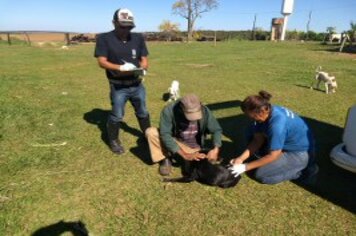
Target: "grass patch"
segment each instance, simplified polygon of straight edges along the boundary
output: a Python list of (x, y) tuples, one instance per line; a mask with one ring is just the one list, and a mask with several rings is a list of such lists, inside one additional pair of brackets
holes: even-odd
[[(307, 189), (289, 182), (273, 186), (259, 185), (246, 176), (236, 188), (225, 190), (204, 186), (197, 183), (185, 184), (166, 184), (161, 182), (156, 165), (151, 165), (147, 148), (139, 139), (140, 133), (133, 110), (128, 103), (125, 117), (126, 125), (121, 138), (128, 152), (119, 157), (112, 154), (102, 139), (107, 114), (109, 110), (108, 85), (103, 71), (99, 68), (93, 55), (93, 45), (71, 46), (68, 51), (55, 47), (34, 47), (0, 44), (1, 53), (5, 59), (0, 66), (0, 115), (0, 182), (0, 231), (4, 235), (29, 235), (42, 228), (51, 226), (58, 231), (67, 229), (59, 221), (70, 222), (81, 220), (93, 235), (267, 235), (272, 234), (351, 235), (356, 234), (355, 218), (356, 205), (354, 200), (356, 196), (355, 175), (338, 168), (330, 162), (329, 151), (340, 142), (347, 109), (356, 102), (356, 71), (354, 55), (346, 55), (328, 51), (330, 46), (316, 44), (230, 41), (214, 46), (210, 43), (150, 43), (150, 70), (145, 82), (148, 105), (153, 125), (158, 126), (160, 110), (166, 105), (161, 98), (173, 80), (179, 80), (182, 94), (194, 92), (213, 110), (224, 130), (223, 157), (230, 158), (239, 154), (245, 142), (244, 137), (246, 122), (238, 106), (239, 101), (263, 88), (273, 94), (272, 102), (290, 108), (305, 117), (316, 134), (318, 146), (318, 162), (320, 166), (320, 181), (314, 189)], [(327, 71), (336, 75), (339, 87), (336, 93), (331, 95), (309, 89), (315, 70), (320, 64)], [(175, 167), (173, 175), (180, 176), (180, 170)]]

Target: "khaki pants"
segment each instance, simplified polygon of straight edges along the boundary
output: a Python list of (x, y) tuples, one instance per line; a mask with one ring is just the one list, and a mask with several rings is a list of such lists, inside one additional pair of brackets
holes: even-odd
[[(168, 156), (168, 152), (163, 146), (159, 136), (159, 132), (157, 128), (153, 127), (149, 127), (145, 132), (149, 146), (152, 161), (155, 163), (160, 161), (164, 159)], [(192, 153), (196, 152), (200, 150), (199, 148), (195, 148), (195, 149), (189, 147), (183, 143), (174, 139), (178, 143), (177, 144), (184, 152), (188, 153)]]

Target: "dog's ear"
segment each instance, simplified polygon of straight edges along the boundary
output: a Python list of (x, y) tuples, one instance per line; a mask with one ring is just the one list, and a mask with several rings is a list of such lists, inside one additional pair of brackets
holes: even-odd
[(162, 100), (166, 102), (169, 100), (170, 96), (170, 94), (168, 93), (164, 93), (162, 96)]

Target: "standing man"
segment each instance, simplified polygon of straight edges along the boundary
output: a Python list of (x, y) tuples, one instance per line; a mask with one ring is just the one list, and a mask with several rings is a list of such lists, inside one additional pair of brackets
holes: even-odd
[(114, 30), (103, 34), (99, 35), (96, 42), (95, 55), (101, 68), (105, 69), (107, 77), (109, 81), (112, 110), (108, 118), (107, 125), (107, 129), (109, 144), (112, 151), (116, 154), (120, 154), (124, 153), (124, 149), (120, 141), (119, 136), (120, 123), (123, 119), (125, 110), (124, 110), (126, 102), (129, 100), (135, 110), (135, 114), (138, 120), (140, 128), (145, 135), (146, 128), (150, 127), (150, 121), (149, 114), (146, 107), (146, 94), (144, 86), (141, 82), (140, 75), (145, 75), (148, 65), (148, 51), (143, 36), (137, 33), (130, 33), (135, 26), (134, 17), (131, 11), (127, 9), (119, 9), (114, 12), (113, 20)]
[[(194, 94), (187, 94), (179, 100), (166, 106), (161, 112), (159, 129), (152, 127), (147, 130), (146, 134), (150, 149), (152, 161), (160, 163), (159, 169), (159, 173), (164, 176), (170, 174), (171, 170), (171, 160), (169, 159), (171, 155), (178, 154), (185, 162), (185, 168), (188, 169), (191, 161), (198, 161), (205, 158), (215, 162), (218, 159), (219, 151), (222, 144), (221, 139), (222, 133), (222, 129), (210, 110), (206, 106), (202, 105), (198, 97)], [(211, 134), (213, 147), (207, 151), (205, 140), (207, 134)]]

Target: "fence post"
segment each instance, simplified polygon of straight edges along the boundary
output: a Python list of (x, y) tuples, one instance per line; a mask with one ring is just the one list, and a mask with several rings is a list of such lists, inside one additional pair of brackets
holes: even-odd
[(65, 37), (66, 45), (70, 45), (70, 40), (69, 33), (65, 33)]
[(216, 29), (214, 32), (214, 46), (216, 47), (217, 38)]
[(7, 33), (7, 38), (9, 46), (10, 45), (13, 44), (11, 42), (10, 33)]

